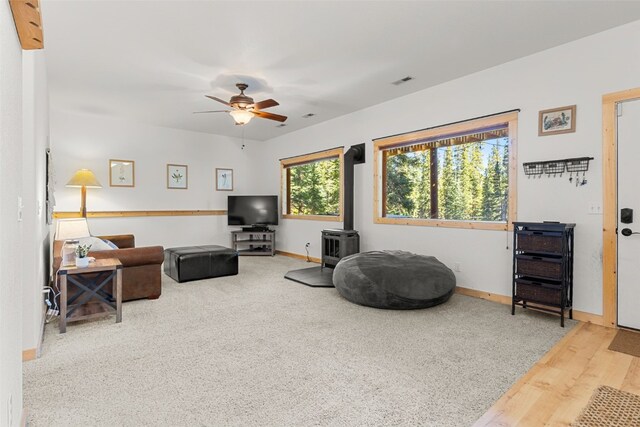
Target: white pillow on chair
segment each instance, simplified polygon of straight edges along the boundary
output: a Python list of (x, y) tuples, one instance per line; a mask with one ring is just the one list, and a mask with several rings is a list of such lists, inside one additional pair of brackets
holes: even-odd
[(103, 240), (97, 237), (89, 236), (90, 237), (85, 237), (78, 239), (80, 245), (91, 245), (90, 251), (100, 251), (113, 250), (114, 248), (112, 247)]

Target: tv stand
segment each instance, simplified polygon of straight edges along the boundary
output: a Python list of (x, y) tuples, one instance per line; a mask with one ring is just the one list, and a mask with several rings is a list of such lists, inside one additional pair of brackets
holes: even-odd
[(256, 226), (244, 227), (242, 229), (243, 232), (253, 232), (258, 233), (263, 232), (267, 232), (271, 231), (268, 226), (264, 225), (265, 226), (257, 225)]
[(276, 241), (275, 230), (269, 230), (268, 227), (261, 231), (253, 228), (232, 231), (232, 248), (237, 251), (239, 255), (258, 256), (275, 256), (275, 245)]

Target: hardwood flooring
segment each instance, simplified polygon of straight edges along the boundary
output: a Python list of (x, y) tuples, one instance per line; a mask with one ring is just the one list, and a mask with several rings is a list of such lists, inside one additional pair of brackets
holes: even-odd
[(618, 330), (587, 323), (579, 323), (555, 346), (539, 361), (476, 422), (473, 427), (493, 426), (570, 426), (588, 402), (594, 390), (602, 384), (640, 395), (640, 359), (629, 355), (608, 350), (608, 346)]

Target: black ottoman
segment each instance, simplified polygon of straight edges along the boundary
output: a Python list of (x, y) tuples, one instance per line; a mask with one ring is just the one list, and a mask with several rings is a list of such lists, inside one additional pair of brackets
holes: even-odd
[(235, 250), (221, 246), (215, 245), (209, 245), (205, 246), (200, 246), (173, 248), (169, 248), (164, 251), (164, 272), (177, 282), (181, 282), (232, 275), (238, 274), (238, 254)]

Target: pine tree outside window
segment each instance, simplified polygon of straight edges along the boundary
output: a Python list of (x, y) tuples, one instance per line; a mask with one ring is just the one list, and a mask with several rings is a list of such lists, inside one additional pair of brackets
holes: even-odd
[(374, 190), (377, 195), (374, 222), (381, 223), (504, 230), (510, 229), (510, 223), (515, 220), (516, 207), (515, 144), (517, 133), (517, 111), (381, 139), (374, 141)]
[(342, 221), (342, 183), (343, 161), (343, 148), (334, 149), (281, 160), (281, 169), (282, 217), (292, 219), (305, 219), (331, 221)]

